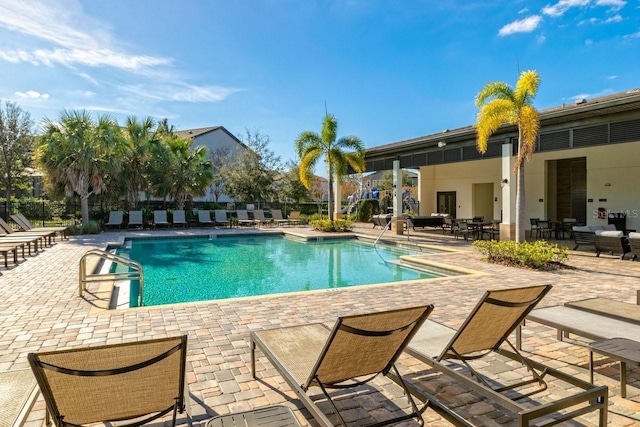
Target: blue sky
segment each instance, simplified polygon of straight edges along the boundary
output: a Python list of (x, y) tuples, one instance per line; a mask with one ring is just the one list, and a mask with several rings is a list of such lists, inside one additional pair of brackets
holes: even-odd
[(477, 114), (473, 99), (484, 84), (498, 80), (514, 85), (519, 71), (534, 69), (540, 73), (542, 82), (534, 106), (541, 109), (640, 87), (640, 0), (557, 0), (553, 1), (487, 0), (434, 1), (428, 0), (233, 0), (0, 0), (0, 100), (17, 102), (39, 125), (45, 117), (55, 121), (63, 109), (87, 109), (99, 114), (110, 113), (122, 124), (127, 116), (166, 118), (179, 129), (222, 125), (235, 135), (249, 129), (271, 137), (271, 148), (285, 160), (294, 159), (293, 142), (301, 131), (319, 131), (326, 108), (339, 119), (338, 136), (355, 135), (372, 147), (473, 124)]

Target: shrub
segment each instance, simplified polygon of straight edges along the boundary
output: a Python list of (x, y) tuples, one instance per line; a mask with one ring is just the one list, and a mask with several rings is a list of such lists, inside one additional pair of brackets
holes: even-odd
[(380, 209), (379, 202), (374, 199), (367, 199), (361, 201), (358, 211), (358, 220), (361, 222), (371, 222), (373, 215), (376, 215), (380, 213)]
[(473, 242), (473, 246), (483, 255), (488, 262), (544, 270), (551, 270), (561, 268), (563, 264), (569, 257), (566, 246), (559, 247), (557, 244), (552, 244), (542, 240), (531, 242), (516, 243), (515, 241), (490, 241), (478, 240)]
[(92, 234), (100, 234), (100, 225), (96, 220), (91, 220), (86, 224), (76, 224), (69, 226), (69, 235)]
[(331, 221), (326, 219), (321, 219), (317, 220), (313, 220), (309, 222), (310, 226), (317, 230), (325, 232), (346, 232), (352, 230), (352, 222), (349, 220), (345, 220), (343, 219)]

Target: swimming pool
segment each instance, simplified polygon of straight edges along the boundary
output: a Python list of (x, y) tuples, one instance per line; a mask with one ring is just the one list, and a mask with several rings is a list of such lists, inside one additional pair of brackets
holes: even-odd
[(313, 290), (341, 288), (351, 286), (434, 278), (446, 275), (442, 272), (428, 272), (402, 267), (395, 264), (401, 255), (411, 255), (419, 252), (387, 245), (364, 243), (354, 239), (343, 239), (301, 242), (280, 236), (268, 235), (244, 235), (240, 236), (219, 236), (184, 238), (129, 239), (124, 247), (118, 249), (117, 254), (135, 260), (142, 264), (144, 271), (143, 305), (147, 306)]

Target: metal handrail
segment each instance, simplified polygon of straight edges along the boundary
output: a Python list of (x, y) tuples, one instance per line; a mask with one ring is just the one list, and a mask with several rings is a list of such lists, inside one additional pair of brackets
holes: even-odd
[(387, 229), (390, 229), (392, 220), (391, 222), (390, 220), (385, 226), (380, 234), (374, 242), (373, 246), (375, 247), (375, 246), (381, 238), (384, 233), (385, 233)]
[[(99, 281), (127, 280), (139, 280), (139, 297), (138, 306), (142, 306), (143, 296), (143, 289), (144, 275), (142, 266), (139, 262), (119, 256), (113, 253), (98, 249), (91, 249), (84, 254), (80, 260), (79, 265), (79, 296), (82, 297), (86, 287), (87, 283)], [(90, 256), (97, 256), (102, 259), (126, 266), (133, 271), (129, 271), (120, 273), (96, 274), (87, 275), (86, 259)]]

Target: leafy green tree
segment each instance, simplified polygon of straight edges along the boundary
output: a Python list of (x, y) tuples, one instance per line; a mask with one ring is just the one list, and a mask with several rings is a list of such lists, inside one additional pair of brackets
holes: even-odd
[(46, 173), (52, 185), (63, 185), (67, 196), (72, 196), (75, 192), (80, 198), (83, 224), (87, 224), (89, 220), (88, 198), (93, 194), (98, 194), (103, 191), (109, 178), (117, 175), (120, 168), (124, 144), (121, 132), (115, 119), (107, 115), (99, 116), (96, 121), (88, 111), (68, 111), (64, 110), (57, 123), (47, 119), (44, 124), (44, 134), (41, 138), (36, 155), (41, 166)]
[(213, 174), (207, 148), (203, 146), (192, 147), (193, 141), (180, 138), (170, 130), (166, 132), (162, 131), (158, 133), (158, 140), (151, 141), (151, 159), (149, 163), (147, 176), (151, 186), (152, 195), (165, 199), (168, 195), (171, 201), (175, 203), (176, 209), (183, 209), (190, 196), (203, 196), (213, 180)]
[(135, 209), (140, 198), (140, 193), (146, 189), (148, 185), (146, 177), (146, 172), (150, 158), (150, 144), (155, 141), (154, 122), (152, 118), (148, 117), (139, 121), (134, 115), (127, 118), (126, 123), (123, 129), (124, 137), (126, 143), (124, 156), (122, 158), (122, 168), (116, 179), (120, 194), (124, 194), (130, 208)]
[[(338, 123), (335, 116), (326, 114), (324, 118), (321, 134), (310, 131), (303, 131), (295, 141), (295, 149), (300, 161), (300, 180), (306, 188), (311, 188), (314, 169), (320, 158), (324, 157), (327, 166), (328, 180), (328, 197), (329, 219), (333, 221), (333, 184), (334, 176), (340, 184), (350, 165), (358, 173), (364, 172), (365, 168), (364, 154), (365, 150), (363, 142), (357, 136), (348, 136), (337, 139), (337, 129)], [(350, 152), (343, 151), (350, 150)]]
[(487, 83), (476, 96), (476, 104), (480, 110), (477, 119), (477, 148), (482, 153), (486, 152), (489, 137), (501, 126), (506, 123), (518, 126), (518, 155), (515, 162), (514, 169), (517, 178), (516, 197), (516, 242), (523, 242), (525, 238), (525, 201), (524, 162), (531, 159), (540, 128), (540, 120), (538, 112), (532, 104), (540, 83), (540, 76), (536, 71), (531, 70), (522, 72), (517, 82), (515, 89), (503, 82)]
[(299, 167), (291, 161), (285, 166), (286, 170), (278, 179), (276, 188), (278, 200), (283, 201), (290, 201), (297, 202), (308, 199), (310, 197), (309, 190), (300, 182), (299, 175)]
[(212, 166), (213, 178), (212, 182), (209, 188), (213, 197), (215, 202), (218, 202), (220, 197), (224, 192), (225, 186), (224, 165), (232, 159), (229, 148), (216, 148), (209, 151), (209, 155)]
[(8, 215), (11, 211), (11, 195), (15, 186), (25, 177), (32, 162), (31, 157), (35, 142), (32, 132), (33, 123), (28, 112), (23, 111), (17, 104), (9, 102), (5, 102), (5, 110), (0, 109), (0, 168), (3, 172), (0, 176), (0, 182), (5, 190), (5, 208)]
[[(393, 188), (393, 171), (388, 171), (384, 173), (379, 182), (379, 186), (380, 190), (391, 192)], [(412, 182), (408, 172), (403, 170), (402, 172), (401, 183), (402, 186), (411, 186)]]
[(222, 172), (225, 182), (225, 192), (235, 199), (246, 203), (261, 202), (272, 199), (275, 191), (273, 184), (281, 169), (280, 157), (268, 148), (271, 139), (266, 135), (262, 135), (256, 129), (252, 132), (246, 128), (244, 136), (240, 135), (239, 139), (249, 148), (239, 153), (222, 168)]

